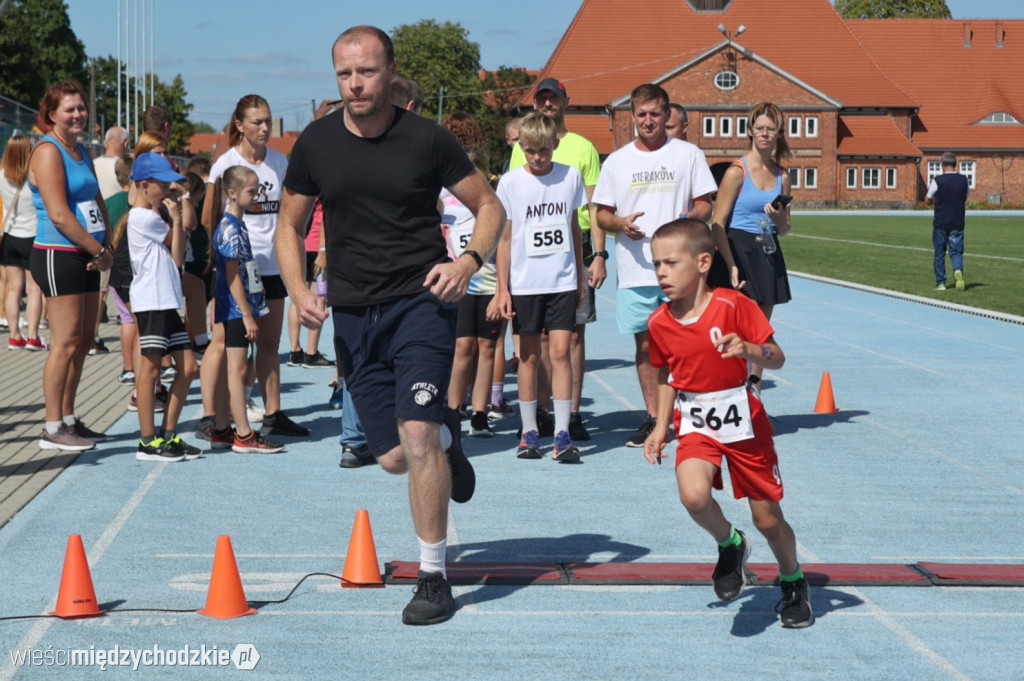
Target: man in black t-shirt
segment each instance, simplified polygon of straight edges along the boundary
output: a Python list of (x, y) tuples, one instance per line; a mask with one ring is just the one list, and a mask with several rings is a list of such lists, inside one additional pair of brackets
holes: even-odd
[[(327, 256), (328, 293), (340, 359), (371, 450), (384, 470), (397, 474), (408, 472), (410, 504), (420, 548), (420, 567), (417, 591), (401, 617), (406, 624), (432, 624), (448, 620), (456, 611), (445, 569), (448, 498), (465, 503), (472, 495), (475, 483), (474, 471), (461, 450), (459, 416), (444, 405), (454, 350), (456, 302), (465, 294), (470, 278), (495, 249), (506, 216), (499, 201), (452, 135), (429, 120), (392, 106), (390, 87), (396, 68), (391, 38), (377, 28), (357, 25), (337, 38), (332, 52), (343, 108), (342, 115), (326, 116), (308, 125), (295, 144), (285, 180), (275, 244), (282, 276), (304, 324), (316, 328), (328, 316), (323, 301), (305, 287), (302, 232), (317, 197), (323, 202)], [(476, 215), (476, 227), (466, 251), (454, 262), (448, 258), (437, 209), (440, 188), (446, 187)]]

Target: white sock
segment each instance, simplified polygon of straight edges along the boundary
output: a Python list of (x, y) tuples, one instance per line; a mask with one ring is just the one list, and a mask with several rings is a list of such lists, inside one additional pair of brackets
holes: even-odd
[(426, 572), (440, 573), (443, 577), (447, 578), (446, 571), (446, 538), (435, 544), (429, 544), (417, 537), (419, 545), (420, 561), (420, 570)]
[(447, 451), (451, 447), (453, 440), (453, 435), (446, 424), (441, 424), (440, 433), (441, 447), (443, 451)]
[(77, 417), (73, 414), (63, 416), (63, 422), (70, 427), (75, 425), (77, 421)]
[(555, 433), (564, 432), (568, 432), (571, 408), (571, 400), (553, 400), (553, 404), (555, 421)]
[(63, 424), (63, 421), (59, 420), (57, 421), (47, 421), (45, 425), (46, 430), (49, 434), (53, 435), (57, 434)]
[(522, 423), (522, 432), (525, 433), (538, 430), (537, 421), (537, 400), (527, 402), (525, 401), (520, 401), (520, 411)]

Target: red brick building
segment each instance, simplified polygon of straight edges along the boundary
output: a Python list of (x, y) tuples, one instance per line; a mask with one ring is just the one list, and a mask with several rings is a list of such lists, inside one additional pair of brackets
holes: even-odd
[(943, 151), (955, 151), (972, 185), (972, 201), (1023, 202), (1024, 194), (1024, 89), (1016, 84), (1024, 59), (1024, 20), (843, 20), (827, 0), (671, 0), (653, 5), (639, 0), (585, 0), (538, 78), (555, 77), (564, 82), (570, 97), (567, 127), (589, 138), (604, 156), (635, 137), (629, 114), (629, 92), (644, 81), (658, 83), (689, 112), (689, 140), (704, 149), (710, 165), (726, 164), (748, 149), (745, 114), (758, 101), (771, 100), (787, 114), (787, 137), (794, 154), (788, 165), (796, 198), (802, 207), (908, 208), (923, 199), (929, 179), (939, 172), (938, 160)]

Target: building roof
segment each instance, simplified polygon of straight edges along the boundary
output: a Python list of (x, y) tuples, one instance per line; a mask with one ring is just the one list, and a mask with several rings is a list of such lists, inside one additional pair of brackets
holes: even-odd
[[(192, 154), (209, 154), (214, 161), (228, 149), (227, 133), (221, 132), (219, 133), (199, 133), (193, 134), (189, 141), (189, 149)], [(279, 137), (271, 137), (268, 141), (267, 146), (272, 149), (281, 153), (286, 156), (290, 155), (292, 149), (299, 135), (298, 131), (286, 131)]]
[(920, 105), (919, 118), (915, 125), (913, 140), (922, 149), (978, 148), (999, 149), (1024, 147), (1024, 125), (984, 125), (977, 122), (993, 113), (1006, 112), (1024, 122), (1024, 90), (1019, 85), (1021, 69), (1024, 64), (1024, 20), (901, 19), (897, 20), (855, 20), (847, 23), (883, 70), (906, 89)]
[(904, 156), (921, 157), (922, 153), (907, 137), (905, 132), (900, 130), (888, 114), (879, 115), (843, 115), (839, 117), (838, 132), (838, 156)]

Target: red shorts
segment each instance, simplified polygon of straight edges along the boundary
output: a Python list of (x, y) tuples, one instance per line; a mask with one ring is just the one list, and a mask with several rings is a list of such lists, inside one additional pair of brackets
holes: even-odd
[[(714, 488), (723, 489), (721, 471), (723, 457), (727, 463), (735, 498), (780, 501), (783, 497), (783, 485), (772, 438), (773, 430), (765, 412), (758, 401), (755, 399), (751, 401), (755, 438), (725, 444), (700, 433), (690, 433), (680, 438), (676, 453), (676, 468), (683, 460), (695, 458), (709, 461), (720, 469), (714, 478)], [(675, 411), (674, 416), (675, 428), (679, 431), (679, 413)]]

